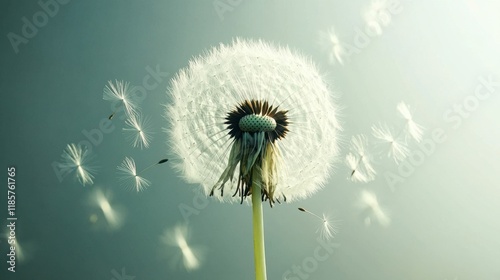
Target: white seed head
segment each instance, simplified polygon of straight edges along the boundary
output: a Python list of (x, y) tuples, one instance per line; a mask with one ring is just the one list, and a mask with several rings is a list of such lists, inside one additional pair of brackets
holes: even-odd
[[(238, 187), (239, 163), (235, 163), (241, 155), (241, 150), (249, 152), (249, 145), (266, 141), (267, 137), (260, 135), (261, 131), (284, 128), (279, 123), (275, 124), (267, 117), (249, 116), (235, 125), (237, 129), (248, 130), (238, 145), (228, 133), (227, 114), (246, 101), (268, 102), (269, 106), (286, 112), (288, 123), (286, 136), (273, 142), (272, 149), (264, 149), (273, 158), (257, 153), (245, 160), (252, 164), (259, 158), (266, 158), (265, 163), (258, 172), (263, 184), (275, 185), (274, 193), (281, 201), (286, 196), (287, 202), (307, 197), (321, 188), (328, 176), (334, 159), (338, 152), (338, 133), (340, 127), (337, 121), (338, 110), (334, 103), (332, 93), (312, 62), (284, 47), (276, 47), (261, 41), (249, 41), (237, 39), (230, 45), (222, 45), (189, 62), (189, 66), (179, 72), (171, 82), (166, 115), (169, 122), (169, 145), (176, 157), (182, 159), (175, 165), (189, 183), (200, 183), (204, 188), (206, 194), (210, 194), (216, 184), (223, 185), (224, 193), (223, 198), (220, 191), (215, 191), (213, 196), (230, 201), (239, 201), (239, 197), (232, 197)], [(259, 144), (262, 148), (267, 146)]]

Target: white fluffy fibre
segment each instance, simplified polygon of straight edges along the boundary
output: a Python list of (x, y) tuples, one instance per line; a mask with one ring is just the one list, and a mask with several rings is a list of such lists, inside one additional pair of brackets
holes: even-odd
[[(311, 61), (283, 47), (276, 47), (261, 41), (253, 41), (237, 39), (230, 45), (221, 45), (202, 55), (191, 60), (188, 67), (180, 71), (172, 81), (168, 92), (171, 103), (166, 106), (166, 117), (171, 125), (167, 128), (169, 145), (177, 158), (176, 167), (188, 182), (201, 184), (208, 195), (226, 168), (233, 141), (228, 134), (227, 125), (224, 124), (227, 114), (243, 101), (252, 99), (266, 101), (279, 110), (288, 110), (289, 131), (283, 139), (278, 139), (275, 143), (279, 148), (282, 155), (278, 167), (278, 181), (275, 193), (278, 197), (286, 196), (288, 202), (307, 197), (317, 191), (325, 183), (338, 150), (338, 132), (340, 128), (337, 119), (338, 110), (333, 101), (332, 94)], [(218, 191), (213, 194), (220, 199), (227, 201), (239, 201), (240, 197), (231, 197), (236, 190), (237, 180), (226, 183), (223, 198)]]
[(369, 182), (375, 179), (376, 172), (372, 165), (370, 160), (371, 156), (367, 153), (366, 149), (368, 145), (366, 137), (363, 135), (356, 135), (351, 138), (350, 152), (346, 155), (346, 163), (348, 167), (352, 170), (351, 175), (349, 179), (355, 182)]

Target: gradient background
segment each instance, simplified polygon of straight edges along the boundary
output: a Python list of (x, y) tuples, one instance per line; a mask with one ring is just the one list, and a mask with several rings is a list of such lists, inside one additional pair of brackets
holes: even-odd
[[(307, 272), (307, 279), (377, 280), (398, 279), (470, 279), (489, 280), (500, 279), (500, 181), (497, 176), (500, 171), (500, 86), (456, 125), (443, 115), (472, 96), (480, 78), (490, 76), (500, 82), (500, 5), (495, 1), (399, 1), (402, 12), (393, 15), (380, 36), (370, 37), (369, 43), (340, 64), (329, 64), (327, 51), (320, 46), (318, 33), (334, 26), (340, 41), (353, 45), (357, 29), (364, 30), (363, 11), (371, 5), (369, 0), (343, 1), (116, 1), (71, 1), (60, 8), (28, 43), (20, 45), (17, 54), (6, 35), (10, 32), (20, 35), (24, 16), (31, 21), (34, 14), (42, 10), (37, 1), (3, 1), (0, 15), (2, 39), (0, 45), (0, 101), (2, 182), (7, 182), (7, 166), (16, 166), (17, 238), (25, 256), (18, 260), (15, 273), (7, 272), (7, 239), (0, 239), (0, 279), (119, 279), (112, 272), (124, 269), (131, 280), (168, 279), (254, 279), (250, 207), (212, 202), (188, 219), (190, 231), (188, 242), (205, 254), (200, 268), (189, 272), (179, 263), (171, 265), (179, 253), (178, 248), (166, 246), (158, 240), (165, 230), (186, 222), (178, 207), (192, 204), (198, 186), (184, 183), (168, 165), (157, 166), (144, 176), (154, 183), (143, 193), (128, 192), (118, 184), (116, 169), (126, 155), (133, 157), (140, 169), (166, 156), (167, 151), (163, 105), (169, 102), (165, 94), (170, 78), (194, 56), (236, 37), (261, 39), (290, 47), (311, 57), (333, 86), (343, 110), (342, 153), (329, 182), (321, 192), (302, 202), (264, 208), (268, 279), (283, 279), (284, 273), (314, 257), (318, 220), (296, 210), (301, 206), (319, 214), (326, 213), (341, 221), (340, 231), (333, 241), (339, 245), (329, 257)], [(70, 175), (59, 181), (53, 168), (67, 144), (87, 139), (82, 132), (99, 128), (99, 122), (111, 113), (111, 104), (101, 98), (107, 80), (120, 79), (140, 86), (148, 68), (158, 67), (171, 75), (149, 91), (141, 106), (144, 113), (152, 118), (153, 142), (148, 150), (133, 149), (122, 133), (123, 120), (113, 119), (114, 130), (104, 135), (101, 143), (92, 147), (93, 165), (98, 169), (94, 185), (83, 187)], [(378, 174), (375, 180), (366, 184), (354, 183), (346, 179), (351, 172), (343, 163), (351, 135), (370, 134), (370, 126), (380, 121), (395, 126), (402, 123), (395, 105), (405, 100), (414, 110), (414, 120), (426, 128), (425, 138), (430, 138), (434, 129), (442, 129), (447, 137), (404, 181), (391, 188), (384, 176), (387, 172), (397, 173), (398, 166), (383, 158), (376, 165)], [(362, 190), (373, 192), (392, 220), (387, 228), (374, 221), (368, 226), (364, 223), (370, 216), (358, 206)], [(92, 206), (90, 197), (97, 188), (110, 195), (110, 204), (125, 217), (120, 228), (110, 228), (99, 209)], [(6, 231), (7, 185), (3, 184), (0, 194), (1, 232)], [(213, 4), (230, 3), (231, 9), (219, 15)], [(97, 223), (90, 222), (90, 215), (98, 215)]]

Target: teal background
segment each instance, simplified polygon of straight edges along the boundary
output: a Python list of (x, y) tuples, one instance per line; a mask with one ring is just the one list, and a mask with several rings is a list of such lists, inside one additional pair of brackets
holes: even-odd
[[(449, 279), (500, 279), (500, 241), (499, 137), (500, 79), (500, 5), (494, 1), (399, 1), (403, 11), (394, 15), (380, 36), (370, 37), (367, 44), (341, 64), (329, 64), (325, 50), (320, 47), (318, 33), (334, 26), (340, 41), (353, 44), (357, 30), (364, 28), (362, 12), (371, 2), (366, 0), (345, 1), (72, 1), (59, 5), (59, 11), (16, 51), (8, 37), (9, 33), (22, 34), (23, 16), (32, 22), (34, 14), (43, 10), (37, 1), (3, 1), (0, 13), (0, 84), (1, 156), (2, 168), (16, 166), (16, 235), (26, 258), (17, 262), (15, 274), (7, 271), (7, 238), (0, 239), (0, 279), (117, 279), (113, 272), (123, 269), (137, 280), (172, 279), (254, 279), (250, 206), (211, 201), (186, 219), (179, 209), (204, 203), (195, 193), (200, 187), (183, 182), (168, 164), (155, 167), (144, 176), (154, 183), (143, 193), (127, 192), (118, 183), (116, 169), (126, 155), (133, 157), (141, 169), (167, 156), (166, 122), (163, 116), (163, 106), (169, 102), (166, 93), (170, 78), (192, 58), (221, 43), (230, 43), (234, 37), (261, 39), (290, 47), (310, 57), (332, 85), (342, 109), (342, 152), (329, 182), (321, 192), (301, 202), (264, 208), (268, 279), (283, 279), (286, 272), (311, 260), (317, 247), (316, 220), (296, 210), (300, 206), (319, 214), (326, 213), (341, 221), (339, 234), (331, 242), (339, 245), (330, 256), (302, 276), (289, 274), (289, 279)], [(415, 120), (426, 128), (425, 139), (431, 139), (434, 129), (443, 130), (446, 137), (404, 181), (391, 188), (385, 178), (386, 172), (398, 173), (398, 166), (386, 159), (378, 160), (376, 181), (364, 184), (347, 181), (350, 170), (341, 162), (348, 150), (350, 136), (361, 133), (369, 135), (371, 125), (378, 122), (400, 125), (395, 104), (404, 100), (415, 110)], [(141, 86), (149, 67), (167, 73), (145, 96), (141, 104), (143, 113), (151, 117), (154, 136), (150, 149), (133, 149), (122, 133), (123, 120), (113, 118), (113, 127), (92, 149), (92, 162), (97, 171), (94, 185), (82, 187), (71, 175), (59, 180), (53, 167), (67, 144), (85, 140), (112, 111), (111, 104), (101, 98), (107, 80), (124, 80)], [(189, 243), (204, 252), (202, 267), (187, 272), (180, 264), (170, 265), (179, 249), (163, 245), (158, 239), (164, 231), (188, 220), (190, 229)], [(365, 225), (367, 214), (357, 206), (362, 189), (374, 192), (392, 220), (390, 226), (384, 227), (374, 221), (369, 227)], [(89, 202), (92, 192), (96, 187), (112, 195), (109, 202), (125, 217), (120, 229), (111, 230), (104, 222), (102, 213)], [(461, 115), (453, 111), (474, 94), (480, 77), (490, 78), (497, 83), (487, 100), (480, 100), (476, 108)], [(0, 214), (4, 232), (7, 216), (7, 187), (5, 183), (0, 191)], [(218, 14), (215, 5), (230, 4), (230, 10)], [(90, 215), (98, 215), (98, 223), (89, 222)], [(419, 145), (411, 144), (409, 149), (417, 150)], [(2, 182), (8, 181), (4, 170)]]

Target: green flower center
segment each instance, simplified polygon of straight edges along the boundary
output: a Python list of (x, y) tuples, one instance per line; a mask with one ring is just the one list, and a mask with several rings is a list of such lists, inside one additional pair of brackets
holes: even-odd
[(275, 130), (277, 124), (275, 119), (271, 117), (266, 115), (261, 115), (251, 114), (245, 116), (240, 119), (239, 123), (239, 127), (242, 131), (247, 132), (270, 132)]

